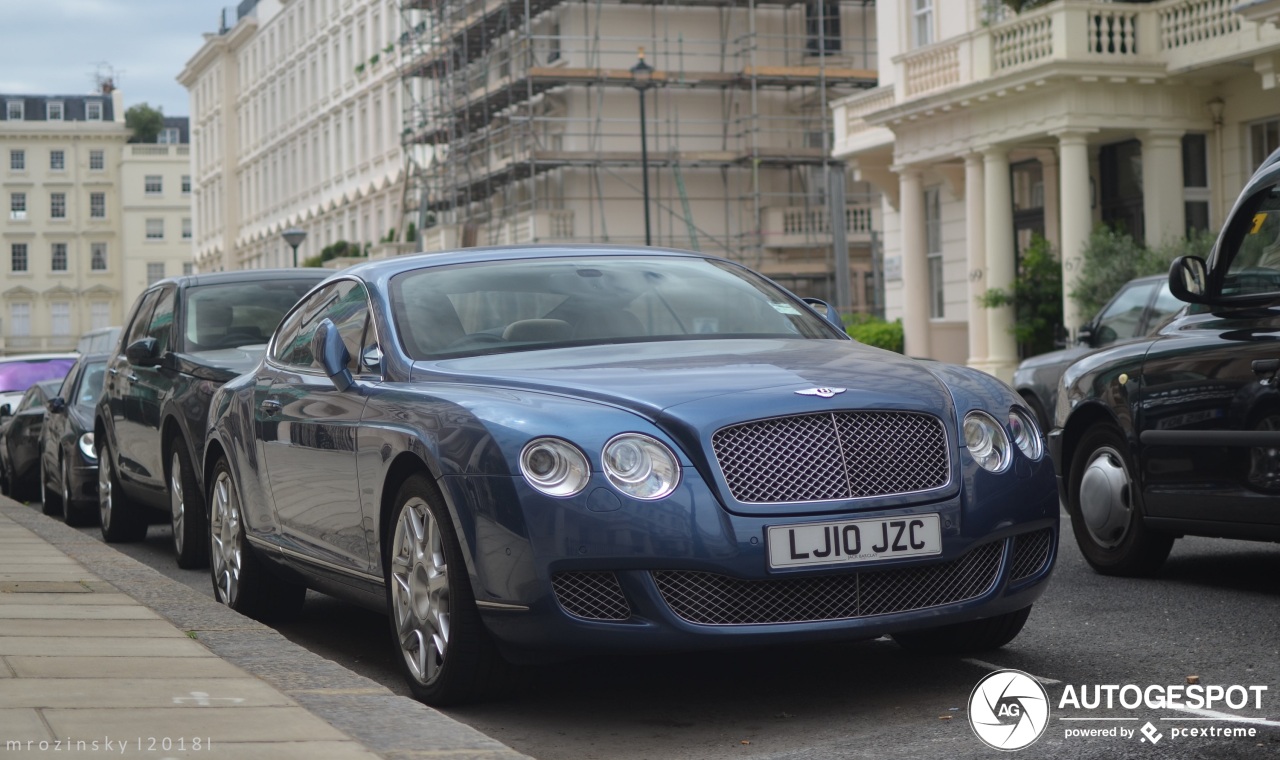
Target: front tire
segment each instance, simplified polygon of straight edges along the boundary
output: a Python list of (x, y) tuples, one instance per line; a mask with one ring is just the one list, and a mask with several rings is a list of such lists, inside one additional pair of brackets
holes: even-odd
[(392, 641), (401, 655), (397, 660), (415, 698), (435, 706), (461, 703), (483, 698), (509, 677), (510, 667), (497, 650), (479, 616), (460, 545), (448, 511), (434, 487), (423, 475), (414, 475), (399, 488), (383, 548)]
[(189, 569), (205, 567), (209, 560), (210, 543), (206, 532), (207, 522), (204, 503), (195, 480), (195, 475), (183, 440), (179, 438), (172, 442), (173, 449), (170, 458), (169, 484), (172, 530), (175, 555), (179, 568)]
[(109, 445), (104, 439), (99, 448), (98, 495), (102, 537), (108, 543), (122, 543), (142, 541), (146, 536), (148, 524), (142, 508), (127, 499), (119, 485), (119, 480), (116, 475)]
[(62, 494), (63, 520), (69, 526), (77, 527), (91, 524), (97, 517), (94, 511), (82, 503), (77, 503), (74, 497), (76, 491), (72, 486), (71, 464), (67, 459), (63, 459), (61, 466), (61, 481), (60, 485)]
[(239, 493), (228, 462), (224, 455), (216, 463), (211, 480), (207, 502), (209, 506), (209, 549), (211, 577), (217, 601), (241, 613), (260, 620), (280, 620), (295, 616), (305, 602), (306, 586), (287, 582), (272, 573), (256, 555), (247, 541)]
[(894, 640), (905, 649), (929, 654), (954, 654), (985, 651), (999, 648), (1009, 643), (1019, 634), (1028, 618), (1032, 608), (1028, 607), (1009, 613), (988, 618), (927, 629), (893, 634)]
[(1174, 537), (1151, 531), (1144, 522), (1140, 491), (1134, 479), (1135, 469), (1128, 452), (1128, 443), (1118, 428), (1105, 424), (1092, 427), (1082, 438), (1071, 463), (1068, 503), (1073, 532), (1084, 557), (1094, 570), (1104, 575), (1127, 576), (1143, 576), (1155, 573), (1165, 561), (1173, 545)]

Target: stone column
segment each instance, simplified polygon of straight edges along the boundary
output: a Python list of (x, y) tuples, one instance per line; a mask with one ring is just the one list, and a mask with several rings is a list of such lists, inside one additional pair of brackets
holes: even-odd
[(1183, 130), (1150, 130), (1139, 135), (1142, 148), (1143, 201), (1145, 242), (1148, 247), (1155, 247), (1166, 241), (1179, 239), (1185, 236), (1185, 207), (1184, 202), (1181, 139)]
[(1061, 231), (1060, 256), (1062, 261), (1064, 326), (1072, 333), (1069, 342), (1073, 345), (1076, 331), (1089, 316), (1080, 314), (1070, 294), (1076, 286), (1083, 263), (1082, 251), (1091, 233), (1093, 220), (1089, 172), (1088, 133), (1083, 131), (1064, 131), (1055, 133), (1059, 143), (1060, 211)]
[(926, 247), (925, 212), (921, 174), (918, 168), (904, 167), (898, 170), (900, 197), (899, 201), (902, 242), (902, 273), (903, 321), (905, 352), (909, 357), (930, 357), (929, 337), (930, 331), (928, 268)]
[[(984, 172), (986, 263), (987, 288), (1009, 291), (1015, 277), (1015, 246), (1009, 156), (1007, 146), (992, 146), (983, 150)], [(1018, 360), (1016, 342), (1011, 330), (1014, 318), (1013, 306), (987, 309), (988, 355), (985, 370), (1007, 382), (1012, 380), (1012, 374)]]
[(983, 156), (979, 153), (970, 153), (965, 156), (965, 196), (968, 287), (968, 366), (985, 367), (988, 352), (987, 309), (977, 301), (987, 288), (986, 265), (985, 218), (984, 204), (985, 198)]

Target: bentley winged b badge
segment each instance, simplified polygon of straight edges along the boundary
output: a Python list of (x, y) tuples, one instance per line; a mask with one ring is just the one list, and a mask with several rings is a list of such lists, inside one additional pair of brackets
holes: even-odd
[(838, 394), (845, 392), (846, 388), (827, 388), (813, 388), (795, 391), (797, 395), (816, 396), (822, 398), (831, 398)]

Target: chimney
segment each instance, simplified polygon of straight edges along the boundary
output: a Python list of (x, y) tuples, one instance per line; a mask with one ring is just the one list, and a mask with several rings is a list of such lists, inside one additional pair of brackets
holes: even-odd
[(114, 121), (121, 124), (125, 123), (125, 110), (122, 92), (118, 89), (113, 88), (109, 91), (112, 98)]

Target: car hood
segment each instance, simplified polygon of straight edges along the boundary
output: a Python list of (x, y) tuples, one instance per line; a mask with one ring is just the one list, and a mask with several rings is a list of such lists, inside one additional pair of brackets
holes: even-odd
[(1047, 366), (1063, 366), (1096, 349), (1086, 346), (1076, 346), (1036, 355), (1028, 358), (1019, 363), (1017, 370), (1020, 371), (1036, 369)]
[[(710, 416), (706, 424), (731, 418), (745, 419), (839, 408), (927, 409), (934, 414), (951, 407), (950, 394), (925, 363), (851, 341), (736, 339), (617, 344), (487, 355), (414, 365), (413, 379), (475, 383), (565, 395), (621, 406), (656, 420), (668, 411), (685, 418)], [(815, 389), (845, 389), (832, 397)], [(687, 407), (696, 404), (704, 412), (696, 413)]]
[(223, 348), (198, 352), (174, 354), (177, 371), (202, 379), (223, 383), (254, 368), (262, 358), (267, 344), (255, 344), (231, 348)]

